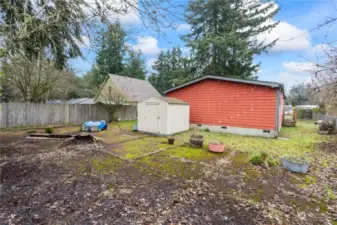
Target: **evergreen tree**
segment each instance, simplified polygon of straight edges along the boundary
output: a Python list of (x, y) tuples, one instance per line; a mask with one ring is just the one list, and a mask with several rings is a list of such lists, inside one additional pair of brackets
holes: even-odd
[(276, 40), (270, 43), (266, 43), (257, 41), (256, 36), (264, 32), (269, 31), (278, 24), (270, 22), (279, 9), (272, 3), (264, 3), (254, 0), (196, 0), (190, 2), (187, 9), (186, 20), (191, 26), (192, 32), (182, 37), (192, 49), (194, 54), (194, 59), (202, 74), (210, 74), (222, 76), (229, 76), (247, 79), (252, 79), (253, 74), (256, 73), (259, 66), (253, 63), (253, 56), (267, 50), (275, 44)]
[(299, 83), (301, 84), (293, 85), (291, 88), (287, 97), (287, 104), (290, 104), (294, 106), (299, 105), (309, 104), (310, 102), (309, 87), (310, 86), (304, 83)]
[(120, 24), (121, 23), (116, 22), (116, 23), (108, 26), (106, 30), (102, 29), (99, 33), (97, 38), (95, 40), (95, 46), (97, 50), (96, 63), (91, 71), (94, 75), (94, 85), (99, 86), (104, 80), (108, 74), (119, 74), (124, 70), (123, 63), (125, 52), (125, 38), (126, 34)]
[(153, 69), (158, 72), (151, 74), (149, 81), (161, 94), (165, 91), (173, 87), (181, 84), (192, 78), (193, 78), (194, 71), (191, 60), (186, 58), (182, 57), (182, 51), (178, 48), (173, 48), (171, 51), (169, 50), (165, 52), (163, 51), (159, 54), (158, 58), (155, 62)]
[(82, 41), (82, 35), (81, 25), (87, 25), (86, 20), (87, 17), (82, 6), (84, 5), (75, 4), (71, 1), (65, 0), (52, 0), (47, 2), (39, 0), (28, 0), (24, 1), (16, 0), (0, 0), (1, 15), (2, 19), (0, 25), (0, 34), (5, 50), (5, 56), (11, 56), (18, 53), (28, 58), (27, 60), (36, 60), (42, 52), (47, 50), (50, 51), (49, 58), (54, 61), (57, 68), (61, 69), (67, 65), (67, 59), (81, 56), (81, 52), (78, 43)]
[(88, 97), (86, 98), (91, 98), (95, 97), (99, 87), (95, 86), (95, 79), (94, 74), (90, 71), (81, 77), (77, 77), (76, 80), (77, 86), (77, 90), (72, 97), (75, 98), (83, 98)]
[(141, 52), (137, 52), (131, 51), (129, 53), (129, 58), (128, 58), (126, 63), (124, 66), (124, 70), (121, 75), (123, 75), (129, 77), (145, 80), (146, 77), (145, 66), (146, 68), (144, 60), (142, 59)]

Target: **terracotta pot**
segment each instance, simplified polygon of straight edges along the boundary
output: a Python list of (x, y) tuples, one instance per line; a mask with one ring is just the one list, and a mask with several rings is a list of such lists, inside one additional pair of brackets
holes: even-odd
[(220, 143), (209, 143), (208, 149), (213, 152), (224, 152), (224, 144)]

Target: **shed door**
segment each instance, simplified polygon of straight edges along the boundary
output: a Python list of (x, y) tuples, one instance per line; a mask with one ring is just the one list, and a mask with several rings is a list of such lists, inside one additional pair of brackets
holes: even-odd
[(147, 102), (146, 105), (147, 110), (146, 113), (145, 121), (147, 129), (148, 132), (157, 133), (159, 133), (159, 129), (160, 113), (160, 103), (154, 102)]

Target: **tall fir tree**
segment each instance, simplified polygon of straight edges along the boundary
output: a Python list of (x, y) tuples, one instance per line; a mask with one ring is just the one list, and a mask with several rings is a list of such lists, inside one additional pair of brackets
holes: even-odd
[(191, 60), (183, 57), (180, 48), (174, 48), (165, 52), (166, 51), (161, 51), (153, 67), (156, 72), (151, 74), (149, 78), (149, 82), (162, 94), (167, 90), (173, 87), (181, 84), (194, 77), (195, 72)]
[(140, 51), (137, 52), (133, 51), (129, 51), (128, 54), (129, 56), (127, 60), (126, 59), (126, 64), (124, 65), (124, 69), (122, 73), (120, 74), (129, 77), (145, 80), (146, 76), (145, 67), (146, 69), (145, 63), (143, 58), (142, 60), (142, 56)]
[(126, 34), (121, 26), (120, 22), (117, 22), (108, 26), (106, 30), (102, 29), (95, 40), (95, 48), (97, 49), (96, 54), (96, 63), (93, 68), (92, 71), (94, 78), (94, 85), (99, 86), (104, 80), (108, 74), (118, 74), (122, 72), (124, 68), (123, 63), (125, 52), (125, 40)]
[(199, 68), (198, 69), (202, 75), (209, 74), (234, 77), (246, 79), (254, 79), (254, 74), (258, 71), (259, 64), (254, 64), (253, 57), (267, 50), (275, 44), (276, 40), (269, 43), (264, 43), (264, 41), (258, 41), (256, 37), (260, 34), (272, 30), (279, 22), (271, 22), (273, 18), (279, 10), (272, 2), (265, 2), (253, 0), (197, 0), (190, 1), (187, 9), (186, 18), (187, 22), (191, 25), (191, 33), (182, 37), (192, 49), (194, 59)]

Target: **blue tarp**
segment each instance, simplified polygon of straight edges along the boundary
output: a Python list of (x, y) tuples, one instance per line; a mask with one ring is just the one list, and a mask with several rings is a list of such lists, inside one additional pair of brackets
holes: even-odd
[(82, 127), (82, 131), (99, 131), (107, 129), (108, 126), (105, 120), (101, 120), (99, 121), (87, 121), (83, 123)]

